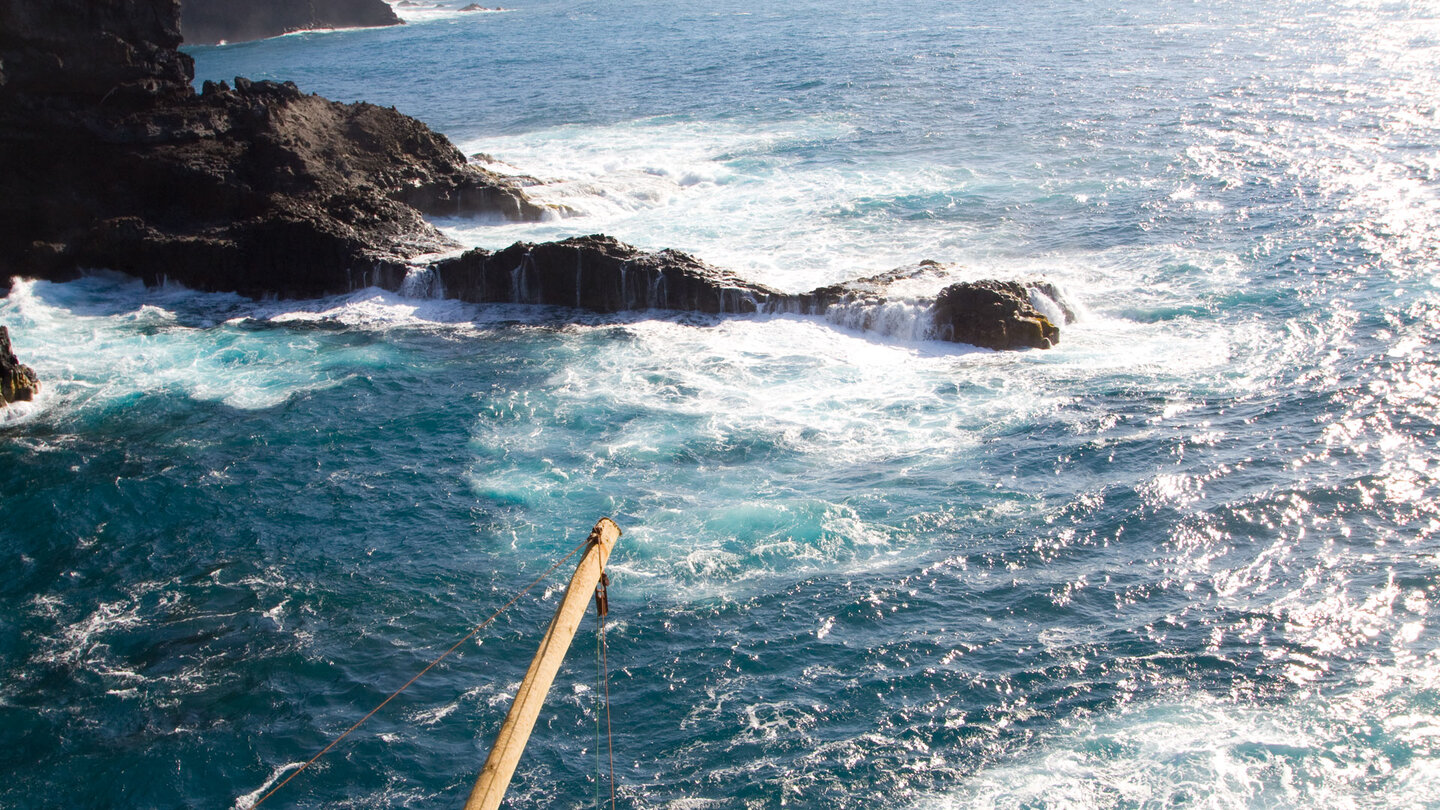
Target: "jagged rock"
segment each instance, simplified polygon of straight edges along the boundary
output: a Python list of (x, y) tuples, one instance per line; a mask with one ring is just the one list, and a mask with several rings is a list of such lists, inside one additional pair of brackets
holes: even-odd
[[(520, 190), (524, 183), (471, 166), (453, 145), (414, 119), (368, 104), (343, 105), (303, 93), (290, 82), (206, 82), (199, 95), (189, 87), (194, 65), (180, 52), (177, 0), (6, 0), (0, 4), (0, 289), (16, 274), (64, 280), (91, 266), (120, 270), (154, 283), (171, 280), (196, 289), (299, 298), (346, 292), (371, 285), (399, 291), (418, 256), (456, 247), (420, 215), (498, 212), (515, 219), (537, 219), (544, 213)], [(928, 296), (913, 292), (916, 280), (943, 283), (944, 269), (931, 263), (795, 295), (749, 282), (677, 251), (646, 253), (603, 236), (591, 236), (544, 244), (519, 244), (494, 253), (478, 249), (433, 265), (427, 273), (445, 295), (469, 301), (547, 304), (610, 312), (628, 309), (665, 309), (713, 313), (798, 312), (824, 316), (849, 327), (895, 332), (894, 322), (906, 324), (912, 335), (998, 348), (1049, 347), (1058, 339), (1058, 326), (1034, 307), (1029, 295), (1043, 283), (987, 282), (953, 285)]]
[(1013, 281), (984, 280), (951, 285), (940, 292), (934, 306), (936, 338), (994, 349), (1036, 348), (1049, 349), (1059, 342), (1059, 328), (1036, 309), (1031, 300), (1029, 286)]
[(659, 309), (715, 313), (754, 313), (783, 293), (744, 280), (683, 253), (671, 250), (647, 253), (601, 234), (542, 244), (518, 243), (495, 253), (477, 249), (433, 266), (447, 297), (478, 303), (516, 303), (574, 307), (603, 313), (640, 309)]
[(943, 265), (926, 260), (917, 266), (903, 267), (875, 276), (820, 288), (777, 304), (802, 313), (818, 314), (849, 327), (909, 337), (963, 343), (995, 349), (1051, 348), (1059, 342), (1059, 326), (1036, 307), (1035, 293), (1051, 301), (1065, 323), (1073, 323), (1076, 315), (1054, 283), (1042, 280), (1020, 281), (985, 280), (947, 284), (936, 293), (922, 292), (943, 283), (948, 274)]
[(178, 0), (6, 0), (0, 3), (0, 66), (3, 76), (0, 86), (7, 107), (19, 103), (27, 109), (0, 109), (1, 134), (9, 135), (9, 127), (52, 111), (99, 104), (102, 99), (121, 101), (130, 96), (181, 95), (188, 93), (194, 62), (177, 50), (181, 40), (177, 23)]
[(0, 61), (5, 81), (0, 86), (0, 280), (17, 274), (63, 280), (88, 267), (109, 267), (156, 281), (169, 278), (199, 289), (302, 297), (346, 291), (354, 283), (402, 273), (404, 259), (457, 246), (424, 221), (421, 214), (499, 213), (517, 219), (539, 219), (543, 210), (527, 199), (517, 182), (472, 166), (450, 142), (413, 118), (369, 104), (340, 104), (302, 92), (289, 82), (207, 82), (199, 95), (189, 86), (194, 66), (180, 52), (176, 0), (8, 0), (0, 6)]
[(237, 42), (266, 38), (303, 30), (363, 27), (379, 27), (403, 24), (389, 5), (382, 0), (309, 0), (305, 2), (289, 0), (181, 0), (181, 28), (186, 44), (213, 44), (219, 42)]
[(32, 400), (40, 389), (40, 383), (35, 373), (30, 367), (23, 365), (13, 353), (8, 328), (0, 325), (0, 407), (15, 402)]
[(822, 316), (851, 328), (894, 333), (900, 329), (890, 321), (903, 321), (905, 336), (965, 343), (996, 349), (1049, 348), (1059, 341), (1059, 328), (1033, 305), (1031, 289), (1056, 300), (1057, 309), (1064, 298), (1051, 282), (967, 281), (943, 287), (938, 295), (917, 294), (909, 289), (928, 281), (943, 284), (945, 269), (931, 262), (796, 295), (750, 282), (679, 251), (643, 252), (607, 236), (593, 235), (544, 244), (518, 243), (496, 253), (477, 249), (430, 266), (430, 294), (477, 303), (515, 303), (573, 307), (598, 312), (650, 309), (713, 313), (789, 312)]

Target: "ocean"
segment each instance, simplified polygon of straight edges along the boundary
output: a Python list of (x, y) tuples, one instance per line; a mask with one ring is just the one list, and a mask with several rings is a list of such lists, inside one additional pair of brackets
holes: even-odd
[[(578, 543), (602, 515), (624, 529), (611, 564), (605, 649), (619, 808), (1440, 808), (1440, 437), (1440, 9), (1418, 0), (840, 2), (508, 0), (504, 12), (458, 12), (465, 0), (426, 1), (403, 27), (296, 34), (260, 42), (192, 48), (198, 79), (283, 79), (333, 99), (393, 106), (426, 122), (489, 167), (537, 179), (531, 194), (568, 212), (536, 224), (449, 218), (435, 223), (461, 243), (489, 248), (601, 232), (646, 249), (678, 248), (759, 282), (794, 292), (933, 259), (954, 279), (1048, 277), (1081, 308), (1056, 349), (1002, 353), (916, 339), (902, 311), (879, 333), (798, 315), (590, 314), (561, 309), (477, 305), (371, 289), (320, 301), (255, 300), (141, 283), (102, 271), (66, 284), (22, 280), (0, 304), (18, 353), (46, 385), (38, 401), (0, 410), (0, 775), (0, 807), (248, 807)], [(564, 585), (559, 573), (268, 800), (263, 807), (440, 808), (462, 805)], [(610, 802), (594, 614), (583, 625), (511, 787), (511, 807), (578, 807)]]

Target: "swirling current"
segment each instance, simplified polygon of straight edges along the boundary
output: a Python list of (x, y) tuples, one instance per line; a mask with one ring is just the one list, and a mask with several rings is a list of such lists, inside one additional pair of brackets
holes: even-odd
[[(451, 1), (398, 9), (409, 24), (192, 49), (198, 79), (293, 78), (304, 91), (394, 106), (427, 122), (491, 166), (536, 177), (535, 195), (574, 213), (536, 224), (441, 220), (458, 241), (489, 247), (601, 231), (649, 249), (676, 247), (770, 285), (798, 290), (933, 258), (956, 278), (1048, 276), (1083, 308), (1055, 350), (1000, 353), (863, 332), (800, 316), (589, 315), (565, 310), (478, 306), (370, 289), (323, 301), (257, 301), (140, 283), (101, 271), (67, 285), (22, 280), (0, 304), (18, 353), (45, 381), (40, 399), (0, 411), (0, 689), (1, 807), (247, 807), (572, 547), (606, 514), (625, 530), (612, 562), (607, 647), (618, 806), (639, 808), (1436, 807), (1440, 789), (1440, 461), (1440, 13), (1422, 1), (908, 3), (517, 0), (503, 12), (464, 13)], [(558, 580), (502, 618), (265, 804), (289, 807), (452, 807), (462, 804), (563, 585)], [(597, 768), (596, 638), (586, 623), (511, 788), (514, 806), (584, 806), (610, 797)]]

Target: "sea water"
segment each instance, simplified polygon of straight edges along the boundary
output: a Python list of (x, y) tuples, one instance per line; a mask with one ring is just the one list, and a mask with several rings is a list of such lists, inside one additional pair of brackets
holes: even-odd
[[(453, 218), (436, 223), (461, 243), (490, 248), (601, 231), (648, 249), (679, 248), (759, 282), (797, 291), (932, 258), (953, 278), (1049, 277), (1081, 306), (1055, 350), (995, 353), (797, 316), (720, 317), (472, 305), (371, 289), (320, 301), (261, 301), (141, 284), (103, 271), (67, 285), (22, 280), (0, 304), (18, 353), (45, 381), (39, 400), (0, 411), (0, 667), (1, 806), (248, 807), (582, 540), (601, 515), (625, 530), (612, 562), (606, 657), (618, 806), (639, 808), (1440, 807), (1440, 439), (1440, 193), (1440, 13), (1424, 2), (838, 2), (514, 0), (504, 12), (464, 13), (450, 0), (412, 11), (405, 27), (319, 33), (192, 50), (199, 79), (294, 79), (304, 91), (396, 107), (425, 121), (491, 168), (535, 178), (534, 197), (568, 212), (536, 224)], [(463, 802), (564, 584), (559, 573), (270, 799), (265, 807), (455, 807)], [(571, 807), (610, 799), (594, 621), (587, 618), (511, 787), (516, 807)]]

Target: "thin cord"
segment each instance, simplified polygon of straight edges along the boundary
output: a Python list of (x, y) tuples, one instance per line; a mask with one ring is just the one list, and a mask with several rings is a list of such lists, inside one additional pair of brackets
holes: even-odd
[(536, 579), (526, 586), (509, 601), (483, 622), (477, 626), (418, 673), (298, 769), (250, 806), (252, 810), (264, 802), (333, 748), (421, 677), (485, 628), (527, 593), (582, 549), (591, 543), (589, 537), (563, 558), (556, 562)]
[(602, 648), (603, 616), (597, 613), (597, 621), (595, 658), (597, 677), (597, 687), (595, 693), (595, 748), (596, 764), (594, 796), (596, 810), (601, 807), (601, 787), (603, 776), (601, 754), (601, 721), (600, 717), (601, 701), (601, 694), (600, 683), (603, 674), (602, 663)]
[(616, 803), (616, 789), (614, 765), (613, 734), (611, 726), (610, 703), (608, 687), (608, 642), (605, 631), (605, 615), (599, 615), (599, 635), (601, 639), (602, 669), (603, 677), (607, 742), (609, 753), (611, 808), (614, 810)]

